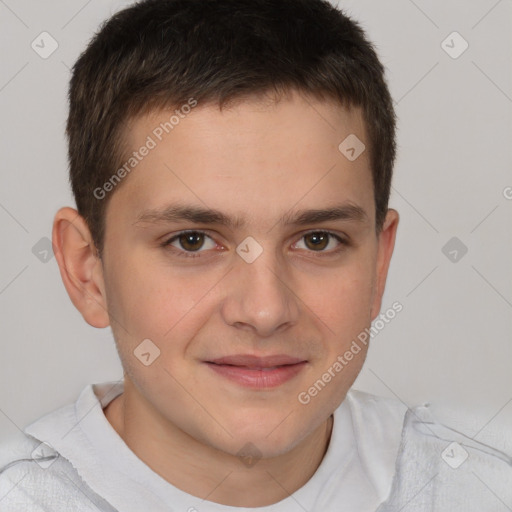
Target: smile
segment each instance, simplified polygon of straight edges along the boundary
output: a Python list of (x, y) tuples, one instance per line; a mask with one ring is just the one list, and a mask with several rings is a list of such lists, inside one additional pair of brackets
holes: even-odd
[(303, 370), (308, 361), (301, 361), (296, 363), (273, 366), (254, 366), (225, 364), (221, 364), (210, 362), (205, 363), (218, 375), (242, 386), (254, 389), (265, 389), (277, 387), (287, 382), (295, 377)]

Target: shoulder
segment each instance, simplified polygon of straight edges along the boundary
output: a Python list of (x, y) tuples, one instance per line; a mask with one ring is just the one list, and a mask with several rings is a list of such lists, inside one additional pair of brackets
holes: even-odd
[(512, 458), (509, 454), (476, 440), (441, 422), (433, 416), (430, 405), (422, 405), (409, 410), (406, 414), (399, 453), (397, 458), (396, 471), (390, 495), (378, 510), (380, 512), (392, 512), (407, 507), (408, 503), (415, 499), (415, 508), (418, 512), (429, 511), (471, 512), (485, 510), (501, 510), (501, 505), (508, 503), (512, 504)]
[[(102, 416), (101, 410), (95, 406), (109, 399), (109, 393), (119, 394), (123, 388), (116, 381), (86, 385), (75, 402), (62, 406), (37, 419), (8, 439), (0, 441), (0, 511), (5, 512), (46, 512), (50, 510), (56, 512), (72, 510), (77, 512), (94, 511), (109, 512), (116, 511), (104, 499), (93, 491), (80, 475), (78, 469), (85, 461), (95, 464), (94, 458), (87, 450), (86, 435), (83, 430), (85, 421), (94, 422), (95, 416)], [(80, 422), (81, 428), (75, 428)]]
[[(25, 474), (33, 464), (37, 467), (38, 463), (45, 463), (56, 456), (48, 445), (41, 443), (41, 441), (23, 432), (18, 433), (0, 442), (0, 488), (4, 485), (6, 481), (15, 479), (15, 476), (21, 473)], [(4, 496), (0, 493), (0, 499)]]
[(49, 472), (43, 471), (45, 465), (51, 462), (57, 455), (52, 453), (49, 448), (33, 437), (21, 432), (0, 443), (0, 509), (6, 512), (15, 511), (28, 511), (41, 512), (45, 510), (42, 505), (39, 494), (41, 490), (47, 488), (47, 479)]
[(2, 469), (7, 465), (17, 460), (25, 458), (28, 453), (28, 457), (40, 442), (32, 437), (20, 431), (15, 434), (5, 439), (0, 440), (0, 474), (2, 474)]
[(96, 512), (101, 511), (110, 512), (114, 510), (88, 487), (82, 480), (70, 462), (59, 454), (52, 446), (26, 433), (20, 432), (15, 436), (0, 442), (0, 511), (5, 512), (47, 512), (51, 510), (56, 512), (72, 510), (78, 512)]

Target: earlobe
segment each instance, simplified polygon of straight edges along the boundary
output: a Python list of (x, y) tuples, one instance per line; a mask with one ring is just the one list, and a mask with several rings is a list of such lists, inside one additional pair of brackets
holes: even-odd
[(380, 311), (389, 267), (394, 247), (399, 219), (399, 215), (397, 211), (393, 209), (389, 209), (381, 232), (378, 241), (378, 250), (376, 266), (376, 277), (371, 314), (372, 321), (377, 317)]
[(82, 218), (74, 208), (65, 207), (60, 209), (55, 215), (52, 236), (52, 242), (56, 249), (55, 255), (64, 285), (72, 302), (82, 315), (86, 322), (95, 327), (101, 328), (106, 327), (110, 324), (108, 314), (101, 260), (97, 257), (95, 248), (90, 231), (83, 217)]

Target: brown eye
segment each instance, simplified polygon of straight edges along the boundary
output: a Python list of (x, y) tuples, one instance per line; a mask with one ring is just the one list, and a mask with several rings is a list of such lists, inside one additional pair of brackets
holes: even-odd
[(304, 234), (299, 241), (295, 244), (295, 248), (304, 249), (310, 252), (314, 252), (327, 256), (336, 254), (351, 244), (336, 234), (328, 231), (311, 231), (311, 232)]
[(177, 234), (161, 244), (165, 248), (172, 251), (175, 255), (180, 256), (199, 257), (203, 253), (208, 252), (208, 249), (215, 249), (216, 245), (215, 241), (207, 234), (201, 231), (194, 231), (184, 231)]
[(178, 240), (182, 248), (187, 251), (195, 251), (200, 250), (204, 243), (204, 234), (196, 232), (189, 232), (179, 235)]
[(323, 232), (314, 232), (308, 234), (304, 236), (306, 242), (306, 246), (310, 249), (315, 250), (324, 250), (328, 245), (330, 237), (329, 233)]

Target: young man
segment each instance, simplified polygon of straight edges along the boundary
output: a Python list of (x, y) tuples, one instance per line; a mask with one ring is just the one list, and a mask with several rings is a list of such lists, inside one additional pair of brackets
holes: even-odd
[(0, 461), (0, 510), (204, 511), (241, 510), (296, 511), (391, 511), (412, 503), (410, 510), (489, 510), (499, 510), (500, 501), (474, 488), (472, 479), (489, 477), (502, 503), (509, 499), (510, 457), (473, 442), (434, 422), (424, 406), (408, 411), (401, 403), (350, 390), (366, 359), (371, 321), (390, 321), (402, 308), (396, 301), (382, 313), (382, 299), (398, 223), (398, 213), (387, 207), (395, 152), (395, 118), (382, 67), (359, 26), (322, 0), (149, 0), (117, 13), (103, 26), (73, 68), (68, 125), (70, 178), (78, 209), (62, 208), (55, 216), (53, 239), (63, 282), (73, 302), (90, 326), (111, 326), (124, 371), (124, 381), (87, 385), (76, 402), (47, 415), (26, 427), (26, 438), (5, 450)]

